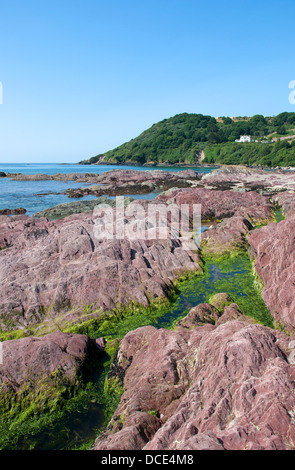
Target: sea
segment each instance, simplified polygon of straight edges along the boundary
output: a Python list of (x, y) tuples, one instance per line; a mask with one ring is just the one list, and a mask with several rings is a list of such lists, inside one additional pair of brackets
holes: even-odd
[[(0, 210), (22, 208), (26, 209), (27, 215), (31, 216), (38, 212), (55, 206), (59, 204), (76, 201), (61, 193), (67, 189), (87, 186), (87, 184), (73, 182), (55, 181), (13, 181), (12, 178), (5, 177), (0, 179)], [(164, 167), (124, 166), (120, 165), (90, 165), (68, 164), (46, 163), (0, 163), (0, 172), (10, 173), (33, 174), (45, 174), (52, 175), (60, 173), (91, 173), (100, 174), (115, 169), (150, 170), (154, 169), (174, 172), (190, 168), (200, 173), (210, 173), (215, 168), (211, 167)], [(134, 196), (138, 199), (153, 199), (159, 193), (153, 192), (149, 194)], [(95, 196), (85, 196), (79, 200), (87, 200), (95, 198)], [(132, 194), (126, 194), (126, 196), (133, 196)]]

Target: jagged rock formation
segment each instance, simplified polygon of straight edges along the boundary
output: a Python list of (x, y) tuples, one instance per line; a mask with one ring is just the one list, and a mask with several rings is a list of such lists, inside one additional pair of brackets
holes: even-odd
[[(124, 376), (124, 391), (119, 405), (105, 433), (98, 438), (93, 446), (94, 450), (275, 450), (294, 449), (295, 441), (294, 408), (295, 404), (294, 386), (295, 372), (294, 350), (295, 341), (281, 332), (256, 324), (242, 315), (237, 306), (233, 304), (224, 308), (225, 318), (220, 317), (217, 323), (198, 327), (200, 316), (194, 326), (191, 311), (189, 322), (185, 320), (173, 331), (144, 327), (128, 333), (121, 342), (112, 373)], [(215, 308), (211, 307), (215, 320), (217, 315)], [(211, 308), (205, 305), (207, 312)]]
[[(272, 223), (264, 227), (259, 230), (255, 230), (248, 239), (255, 262), (255, 269), (261, 279), (263, 284), (262, 295), (265, 302), (276, 322), (293, 331), (295, 327), (295, 285), (294, 281), (295, 267), (295, 217), (294, 206), (288, 204), (287, 214), (287, 218), (277, 224)], [(286, 204), (286, 200), (281, 203)]]
[[(6, 329), (8, 324), (14, 323), (15, 327), (37, 323), (47, 317), (82, 309), (87, 305), (91, 305), (93, 310), (105, 311), (120, 306), (126, 306), (132, 301), (146, 306), (152, 301), (159, 298), (166, 298), (173, 288), (173, 283), (179, 275), (191, 271), (201, 270), (199, 254), (195, 251), (183, 249), (182, 239), (116, 239), (100, 238), (100, 219), (96, 213), (75, 215), (61, 220), (49, 221), (45, 218), (36, 219), (25, 216), (5, 217), (0, 218), (0, 256), (1, 260), (0, 279), (0, 316), (2, 328)], [(130, 226), (134, 217), (125, 217), (123, 211), (117, 221), (119, 227)], [(143, 224), (146, 215), (143, 209)]]

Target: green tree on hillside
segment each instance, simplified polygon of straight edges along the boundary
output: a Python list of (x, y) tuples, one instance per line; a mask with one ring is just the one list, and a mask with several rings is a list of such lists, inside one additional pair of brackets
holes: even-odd
[(97, 162), (101, 159), (106, 162), (119, 163), (130, 163), (135, 162), (141, 164), (148, 162), (156, 162), (179, 163), (184, 162), (197, 163), (198, 159), (197, 153), (204, 149), (207, 163), (227, 163), (231, 164), (242, 163), (252, 165), (259, 164), (271, 166), (275, 165), (288, 166), (295, 166), (294, 155), (294, 147), (286, 141), (287, 146), (277, 148), (275, 144), (241, 144), (234, 142), (242, 135), (251, 135), (260, 140), (273, 133), (278, 133), (286, 136), (295, 123), (295, 113), (284, 112), (276, 116), (267, 118), (258, 114), (251, 117), (243, 117), (232, 119), (226, 116), (219, 119), (207, 115), (182, 113), (156, 123), (137, 137), (104, 154), (93, 157), (86, 161), (80, 162), (86, 164), (92, 164)]

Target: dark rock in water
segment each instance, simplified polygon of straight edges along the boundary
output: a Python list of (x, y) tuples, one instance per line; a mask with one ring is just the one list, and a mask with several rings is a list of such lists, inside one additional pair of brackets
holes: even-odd
[[(116, 359), (116, 367), (123, 379), (124, 393), (105, 433), (97, 438), (92, 450), (143, 450), (148, 451), (185, 450), (292, 450), (295, 445), (295, 426), (293, 417), (295, 406), (294, 384), (295, 376), (295, 341), (281, 332), (256, 324), (249, 323), (242, 315), (238, 320), (230, 321), (217, 325), (210, 324), (191, 329), (159, 330), (150, 326), (140, 328), (127, 334), (121, 342)], [(238, 315), (238, 306), (224, 307), (235, 311)]]
[(172, 172), (160, 170), (148, 170), (144, 171), (119, 169), (105, 172), (98, 177), (94, 185), (83, 188), (71, 188), (65, 192), (69, 197), (78, 198), (87, 195), (103, 196), (102, 195), (112, 196), (128, 194), (145, 194), (157, 190), (165, 190), (172, 187), (190, 187), (202, 178), (200, 174), (192, 170), (188, 170)]
[[(105, 197), (101, 197), (96, 199), (85, 201), (80, 201), (60, 204), (51, 208), (44, 210), (33, 215), (33, 217), (40, 218), (45, 217), (50, 220), (58, 219), (62, 219), (71, 215), (75, 214), (92, 212), (100, 204), (106, 204), (110, 206), (115, 206), (116, 201)], [(134, 199), (127, 197), (124, 199), (124, 203), (127, 205)]]
[(0, 178), (5, 177), (7, 176), (5, 172), (0, 171)]
[(23, 174), (19, 173), (15, 174), (8, 173), (7, 176), (11, 177), (15, 181), (46, 181), (50, 180), (59, 181), (74, 181), (78, 183), (91, 183), (96, 182), (99, 175), (94, 173), (58, 173), (53, 175), (43, 174)]
[(22, 208), (18, 208), (16, 209), (4, 209), (0, 210), (0, 215), (16, 215), (25, 214), (27, 212), (26, 209)]

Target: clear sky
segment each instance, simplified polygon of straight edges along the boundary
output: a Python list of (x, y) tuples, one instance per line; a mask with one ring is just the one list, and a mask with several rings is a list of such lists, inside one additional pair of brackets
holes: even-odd
[(215, 116), (275, 115), (284, 111), (295, 111), (295, 105), (289, 103), (289, 83), (295, 79), (294, 24), (295, 2), (291, 0), (284, 1), (260, 0), (246, 2), (207, 0), (11, 0), (1, 2), (0, 17), (0, 81), (3, 86), (3, 102), (0, 106), (0, 162), (75, 162), (109, 150), (133, 138), (156, 122), (182, 112), (199, 113)]

